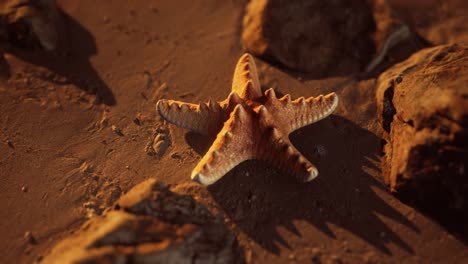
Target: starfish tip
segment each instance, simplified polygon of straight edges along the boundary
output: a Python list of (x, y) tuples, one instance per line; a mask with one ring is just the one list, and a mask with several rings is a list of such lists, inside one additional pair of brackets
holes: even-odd
[(318, 170), (314, 167), (312, 167), (308, 169), (308, 173), (309, 173), (307, 178), (306, 181), (308, 182), (314, 180), (317, 176), (318, 178)]

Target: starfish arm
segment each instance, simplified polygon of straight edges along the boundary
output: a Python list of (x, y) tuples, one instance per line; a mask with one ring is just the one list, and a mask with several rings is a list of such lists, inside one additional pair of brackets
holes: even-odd
[(237, 93), (242, 99), (249, 100), (254, 100), (262, 96), (262, 94), (259, 80), (256, 65), (253, 57), (249, 54), (245, 53), (239, 60), (236, 66), (233, 79), (232, 86), (232, 91)]
[(221, 128), (223, 123), (228, 115), (225, 109), (217, 102), (210, 101), (207, 103), (201, 103), (198, 105), (178, 101), (161, 99), (157, 103), (157, 110), (162, 117), (169, 122), (181, 127), (206, 135), (215, 135)]
[(269, 112), (275, 116), (280, 117), (288, 117), (288, 120), (284, 122), (289, 126), (288, 129), (288, 133), (323, 119), (331, 114), (335, 110), (338, 105), (338, 97), (334, 92), (324, 96), (322, 95), (315, 97), (311, 97), (307, 98), (301, 97), (293, 101), (291, 101), (290, 95), (285, 95), (283, 98), (277, 99), (273, 89), (269, 89), (264, 93), (267, 99), (265, 105)]
[(239, 104), (234, 109), (229, 118), (225, 123), (222, 129), (218, 134), (211, 147), (196, 166), (192, 172), (191, 179), (204, 185), (208, 185), (212, 184), (218, 180), (234, 167), (242, 162), (251, 158), (253, 151), (253, 144), (251, 138), (252, 133), (251, 118), (241, 104)]
[(306, 182), (313, 180), (318, 176), (318, 169), (306, 159), (292, 144), (287, 137), (287, 135), (283, 135), (276, 127), (269, 127), (264, 134), (264, 143), (261, 145), (269, 147), (258, 148), (257, 157), (260, 159), (265, 160), (275, 165), (286, 173), (290, 174), (296, 177), (299, 181)]

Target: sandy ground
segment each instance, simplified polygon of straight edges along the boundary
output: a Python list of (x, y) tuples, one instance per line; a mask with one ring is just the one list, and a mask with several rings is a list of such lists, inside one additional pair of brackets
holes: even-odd
[[(61, 6), (68, 15), (66, 43), (68, 51), (59, 55), (20, 51), (7, 57), (13, 75), (9, 82), (0, 86), (0, 197), (2, 209), (0, 213), (0, 263), (29, 263), (43, 255), (59, 240), (78, 228), (91, 212), (99, 211), (142, 180), (153, 177), (168, 183), (179, 183), (189, 181), (190, 172), (210, 144), (210, 140), (163, 122), (156, 112), (155, 103), (160, 97), (196, 102), (212, 99), (222, 100), (228, 95), (235, 62), (243, 52), (239, 43), (241, 17), (245, 2), (240, 0), (164, 1), (61, 1)], [(258, 263), (310, 262), (316, 259), (349, 263), (375, 262), (384, 263), (462, 263), (468, 259), (467, 245), (429, 218), (391, 196), (382, 183), (379, 160), (380, 144), (374, 106), (374, 79), (361, 80), (351, 77), (332, 77), (320, 80), (310, 80), (306, 77), (287, 73), (258, 60), (262, 84), (294, 97), (316, 95), (336, 91), (341, 99), (340, 106), (333, 116), (296, 132), (291, 137), (294, 144), (319, 168), (321, 176), (309, 184), (300, 184), (263, 163), (254, 161), (241, 164), (216, 184), (207, 189), (207, 199), (212, 199), (225, 212), (228, 225), (233, 229), (245, 251), (247, 261)], [(145, 151), (145, 147), (157, 133), (165, 133), (167, 149), (150, 157)], [(36, 241), (32, 245), (23, 238), (26, 231), (31, 231)], [(317, 155), (317, 145), (326, 149), (326, 155)]]

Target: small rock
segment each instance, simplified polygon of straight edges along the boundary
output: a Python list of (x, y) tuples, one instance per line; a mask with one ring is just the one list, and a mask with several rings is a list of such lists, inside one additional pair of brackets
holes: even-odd
[(6, 140), (6, 143), (10, 148), (14, 148), (14, 146), (11, 140), (7, 139), (9, 140)]
[[(170, 187), (151, 179), (136, 186), (117, 201), (113, 208), (85, 223), (82, 228), (57, 244), (44, 259), (45, 262), (62, 263), (99, 263), (103, 260), (108, 260), (113, 263), (193, 263), (196, 255), (196, 263), (245, 263), (243, 254), (239, 254), (240, 249), (235, 237), (227, 227), (220, 221), (203, 205), (199, 203), (191, 196), (184, 192), (180, 193), (171, 190)], [(133, 245), (126, 247), (122, 251), (122, 245)]]
[(155, 156), (156, 154), (156, 153), (153, 147), (153, 141), (151, 140), (145, 145), (145, 149), (144, 150), (147, 155), (151, 156)]
[(243, 28), (241, 39), (244, 48), (254, 55), (272, 59), (291, 69), (303, 72), (312, 72), (318, 76), (343, 73), (350, 73), (364, 67), (368, 62), (374, 52), (373, 34), (375, 25), (371, 8), (366, 1), (357, 1), (337, 0), (333, 1), (311, 0), (260, 0), (248, 2), (243, 20)]
[(174, 152), (171, 154), (171, 158), (176, 159), (181, 159), (182, 158), (180, 154), (178, 152)]
[(107, 116), (107, 112), (104, 112), (100, 121), (100, 127), (106, 127), (108, 125), (109, 119)]
[(114, 125), (112, 125), (111, 128), (113, 132), (120, 136), (124, 136), (121, 130), (121, 129)]
[(91, 218), (102, 214), (103, 211), (104, 210), (93, 202), (91, 201), (88, 202), (86, 202), (82, 205), (86, 210), (86, 214), (88, 218)]
[(80, 173), (84, 175), (87, 175), (92, 173), (93, 172), (93, 168), (92, 163), (91, 165), (88, 161), (84, 161), (79, 168)]
[(22, 185), (21, 191), (23, 192), (27, 192), (28, 190), (28, 188), (25, 184), (23, 187)]
[(26, 231), (24, 235), (24, 239), (30, 244), (35, 244), (36, 242), (36, 240), (32, 234), (31, 231)]
[(133, 121), (136, 125), (140, 126), (141, 124), (141, 122), (139, 118), (134, 118)]

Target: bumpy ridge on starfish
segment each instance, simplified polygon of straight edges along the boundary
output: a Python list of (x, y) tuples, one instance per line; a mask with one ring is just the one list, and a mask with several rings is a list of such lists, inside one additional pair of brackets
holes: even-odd
[(157, 109), (160, 115), (166, 120), (179, 126), (205, 135), (216, 134), (221, 128), (223, 123), (227, 117), (229, 112), (226, 112), (224, 108), (218, 102), (210, 101), (207, 103), (200, 103), (199, 105), (181, 102), (180, 101), (168, 100), (163, 99), (157, 102)]
[(232, 86), (232, 91), (236, 92), (241, 98), (249, 100), (253, 100), (258, 98), (262, 96), (261, 89), (258, 77), (257, 69), (253, 58), (250, 54), (246, 53), (239, 60), (236, 66), (233, 79)]
[(288, 116), (289, 122), (285, 122), (289, 125), (288, 129), (291, 132), (297, 129), (321, 120), (331, 114), (335, 110), (338, 105), (339, 98), (334, 92), (324, 96), (322, 95), (315, 97), (311, 97), (307, 98), (301, 97), (293, 101), (291, 101), (290, 95), (286, 95), (277, 100), (274, 90), (271, 88), (264, 93), (267, 100), (265, 104), (266, 108), (275, 116)]
[(252, 156), (251, 152), (253, 145), (251, 140), (245, 140), (250, 137), (248, 135), (253, 135), (252, 126), (248, 125), (244, 127), (243, 125), (251, 123), (250, 117), (241, 104), (238, 104), (225, 124), (210, 148), (197, 165), (192, 172), (191, 179), (205, 185), (212, 184), (237, 165), (243, 161), (251, 158)]
[(269, 161), (277, 166), (284, 171), (296, 177), (300, 181), (306, 182), (312, 180), (318, 176), (318, 172), (317, 168), (313, 165), (292, 145), (287, 136), (279, 134), (280, 132), (275, 128), (273, 128), (273, 131), (277, 131), (272, 133), (273, 140), (269, 140), (270, 146), (269, 150), (258, 154), (258, 158)]

